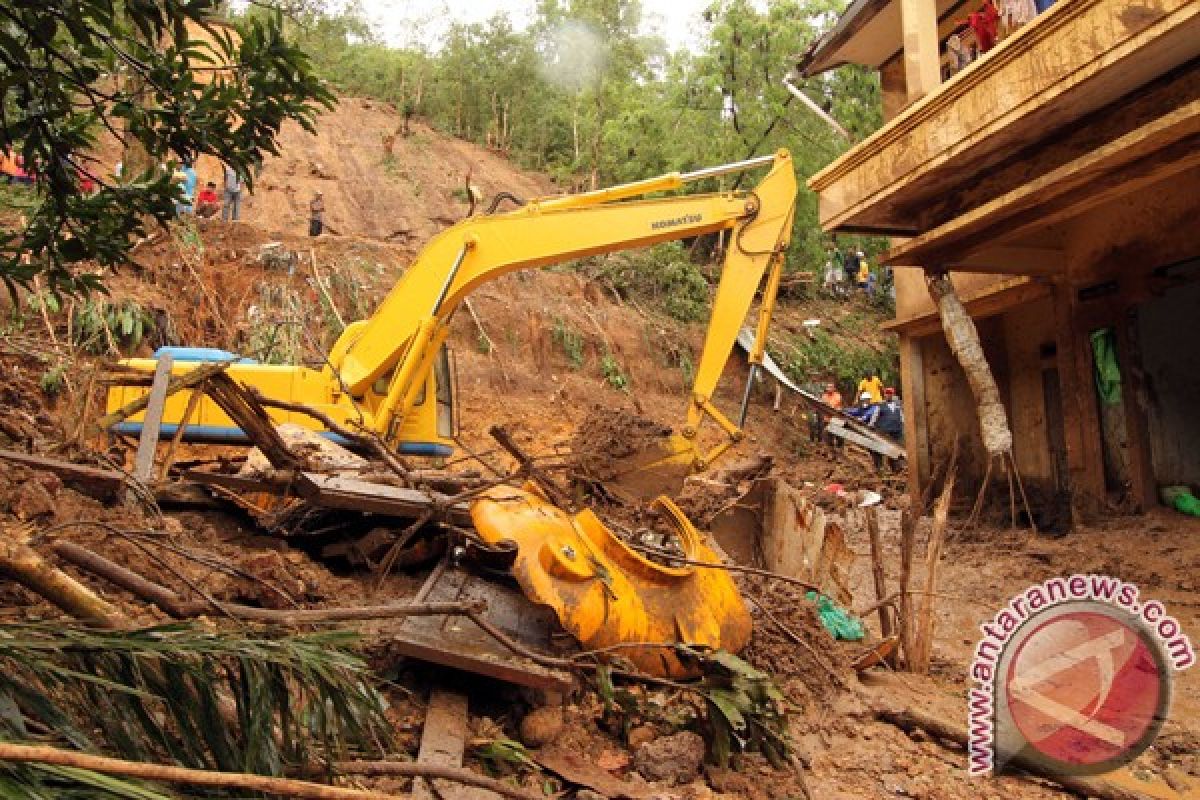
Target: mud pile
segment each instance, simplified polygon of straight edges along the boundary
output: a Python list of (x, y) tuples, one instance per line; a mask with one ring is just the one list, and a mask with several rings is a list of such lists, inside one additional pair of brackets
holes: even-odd
[(663, 449), (665, 439), (673, 432), (670, 428), (626, 409), (595, 405), (577, 427), (576, 432), (570, 443), (571, 451), (580, 469), (588, 478), (601, 481), (613, 479), (622, 473), (623, 462), (649, 452), (657, 452)]
[(773, 676), (790, 701), (806, 714), (830, 702), (837, 691), (849, 687), (854, 676), (847, 653), (819, 622), (813, 602), (806, 599), (804, 590), (798, 586), (753, 575), (742, 575), (737, 580), (739, 589), (751, 607), (754, 624), (751, 640), (740, 655), (749, 663)]

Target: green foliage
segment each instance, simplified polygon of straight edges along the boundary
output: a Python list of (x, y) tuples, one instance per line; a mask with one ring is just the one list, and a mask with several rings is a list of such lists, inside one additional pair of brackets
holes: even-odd
[[(662, 41), (642, 34), (643, 3), (636, 0), (542, 0), (525, 30), (518, 30), (501, 14), (481, 23), (450, 25), (438, 50), (414, 44), (400, 49), (385, 47), (353, 4), (334, 15), (313, 15), (295, 32), (296, 40), (311, 55), (320, 72), (342, 90), (390, 102), (455, 135), (506, 152), (523, 165), (549, 173), (566, 189), (589, 188), (743, 159), (785, 147), (791, 150), (800, 179), (809, 177), (852, 145), (793, 98), (781, 81), (796, 56), (832, 24), (844, 4), (838, 0), (777, 0), (766, 5), (746, 0), (713, 0), (700, 18), (702, 48), (671, 53)], [(882, 124), (878, 76), (856, 66), (802, 81), (801, 88), (859, 141)], [(701, 318), (709, 300), (702, 277), (677, 248), (648, 257), (649, 277), (629, 276), (629, 292), (649, 291), (672, 317), (687, 321)], [(825, 237), (819, 231), (815, 194), (801, 191), (786, 269), (819, 271), (824, 262)], [(712, 191), (750, 185), (753, 180), (730, 177), (701, 182), (686, 191)], [(854, 238), (871, 256), (883, 246), (879, 241)]]
[(707, 281), (697, 266), (689, 260), (686, 249), (680, 242), (670, 242), (642, 250), (621, 252), (585, 265), (584, 269), (609, 285), (623, 296), (647, 302), (680, 322), (693, 322), (703, 319), (707, 313), (710, 301), (710, 289)]
[(566, 355), (569, 362), (573, 369), (581, 369), (584, 363), (584, 341), (582, 335), (577, 331), (570, 327), (566, 321), (560, 317), (555, 317), (552, 333), (552, 340), (561, 347)]
[[(0, 145), (22, 155), (26, 170), (37, 176), (36, 203), (28, 209), (27, 224), (0, 230), (0, 276), (11, 292), (43, 273), (51, 290), (78, 291), (98, 287), (102, 277), (84, 264), (118, 265), (127, 261), (132, 237), (145, 235), (149, 223), (172, 220), (182, 190), (159, 165), (193, 160), (201, 153), (212, 154), (235, 168), (250, 183), (263, 153), (277, 154), (276, 138), (284, 120), (293, 119), (309, 129), (318, 107), (331, 105), (333, 97), (314, 75), (306, 54), (284, 38), (281, 13), (260, 10), (232, 20), (232, 29), (217, 22), (226, 4), (220, 0), (95, 0), (78, 3), (30, 3), (19, 0), (0, 0), (5, 26), (0, 39), (0, 88), (4, 112), (0, 127)], [(111, 177), (111, 166), (98, 163), (91, 155), (104, 127), (127, 146), (122, 180)], [(191, 30), (205, 30), (212, 40), (192, 38)], [(95, 181), (98, 191), (88, 192), (87, 181)]]
[(610, 353), (606, 353), (601, 361), (601, 371), (605, 380), (611, 387), (622, 391), (628, 387), (628, 379), (622, 369), (620, 362)]
[(490, 770), (494, 773), (507, 766), (528, 767), (535, 765), (524, 745), (514, 740), (504, 737), (472, 741), (471, 746), (472, 753), (486, 763)]
[(492, 342), (483, 331), (478, 331), (476, 338), (476, 350), (483, 355), (489, 355), (492, 351)]
[(898, 348), (895, 339), (890, 337), (879, 348), (863, 342), (836, 338), (818, 327), (805, 335), (791, 337), (781, 352), (774, 354), (793, 380), (803, 384), (813, 380), (824, 380), (831, 377), (842, 387), (854, 387), (862, 377), (877, 373), (885, 383), (894, 383), (898, 377), (897, 366), (899, 361)]
[(751, 750), (760, 751), (777, 769), (785, 765), (789, 751), (784, 697), (768, 675), (741, 659), (724, 651), (701, 656), (705, 675), (700, 690), (706, 702), (706, 736), (710, 758), (721, 767), (727, 766), (736, 753)]
[(74, 339), (87, 353), (102, 354), (120, 350), (131, 352), (137, 349), (147, 332), (154, 329), (156, 322), (152, 312), (142, 307), (137, 301), (130, 299), (114, 302), (89, 297), (84, 299), (75, 309), (72, 325)]
[(66, 374), (69, 367), (69, 363), (65, 361), (61, 361), (45, 369), (39, 380), (40, 387), (45, 394), (52, 397), (58, 396), (66, 385)]
[[(98, 631), (59, 625), (6, 625), (0, 627), (0, 736), (12, 740), (33, 740), (94, 752), (111, 752), (130, 760), (177, 764), (199, 769), (279, 775), (289, 768), (331, 762), (354, 749), (379, 753), (391, 739), (381, 697), (368, 683), (365, 664), (351, 652), (353, 634), (335, 631), (283, 637), (258, 632), (214, 633), (183, 623), (131, 631)], [(160, 797), (137, 784), (78, 771), (34, 766), (0, 766), (0, 793), (7, 797)]]

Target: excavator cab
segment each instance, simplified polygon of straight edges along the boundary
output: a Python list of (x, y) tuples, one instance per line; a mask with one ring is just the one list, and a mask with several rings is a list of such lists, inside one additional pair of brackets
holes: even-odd
[[(372, 422), (385, 401), (395, 370), (383, 374), (359, 398), (341, 390), (329, 367), (320, 371), (298, 366), (261, 364), (254, 360), (216, 348), (161, 347), (148, 359), (125, 359), (123, 365), (151, 374), (162, 356), (172, 356), (172, 377), (182, 376), (204, 363), (230, 362), (227, 372), (232, 379), (254, 387), (270, 397), (304, 397), (308, 404), (348, 428), (372, 428)], [(452, 454), (459, 426), (455, 400), (457, 384), (451, 350), (443, 344), (437, 351), (432, 367), (424, 377), (409, 415), (394, 417), (385, 438), (400, 455), (446, 457)], [(184, 425), (183, 441), (235, 445), (249, 442), (245, 435), (209, 396), (202, 396), (193, 404), (191, 389), (184, 389), (167, 396), (160, 436), (172, 437), (180, 424)], [(109, 389), (106, 403), (109, 414), (147, 393), (143, 386), (115, 386)], [(314, 418), (296, 412), (267, 408), (274, 424), (293, 423), (313, 428)], [(145, 412), (139, 412), (113, 427), (115, 433), (140, 436)], [(343, 445), (352, 445), (334, 432), (317, 429), (321, 435)]]

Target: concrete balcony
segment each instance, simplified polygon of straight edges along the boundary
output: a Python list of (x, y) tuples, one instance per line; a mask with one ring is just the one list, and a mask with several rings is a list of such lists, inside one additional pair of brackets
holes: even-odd
[(882, 233), (912, 238), (889, 253), (889, 263), (1003, 272), (1052, 273), (1062, 262), (1051, 241), (1042, 246), (1048, 224), (1200, 162), (1200, 3), (1195, 0), (1061, 0), (934, 91), (905, 109), (880, 130), (812, 178), (808, 185), (820, 195), (819, 217), (825, 229)]

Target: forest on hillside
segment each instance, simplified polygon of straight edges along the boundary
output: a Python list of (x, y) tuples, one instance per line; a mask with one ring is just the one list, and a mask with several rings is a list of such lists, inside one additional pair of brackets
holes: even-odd
[[(663, 39), (643, 33), (643, 4), (637, 0), (538, 0), (531, 23), (520, 29), (503, 13), (479, 24), (452, 23), (436, 42), (402, 48), (387, 45), (356, 2), (332, 12), (318, 8), (291, 16), (286, 30), (312, 61), (316, 71), (340, 93), (393, 102), (406, 116), (422, 118), (442, 130), (504, 153), (523, 166), (551, 174), (565, 190), (580, 190), (743, 159), (785, 147), (791, 150), (803, 181), (881, 125), (878, 76), (854, 66), (795, 83), (845, 129), (845, 136), (794, 98), (783, 82), (800, 53), (836, 20), (842, 0), (772, 0), (763, 11), (749, 0), (716, 0), (702, 14), (706, 33), (698, 50), (670, 50)], [(820, 270), (828, 241), (817, 226), (815, 194), (802, 189), (787, 269)], [(863, 239), (839, 243), (862, 246), (872, 255), (882, 243)], [(719, 186), (712, 181), (691, 187), (692, 192), (729, 188), (731, 179)]]

